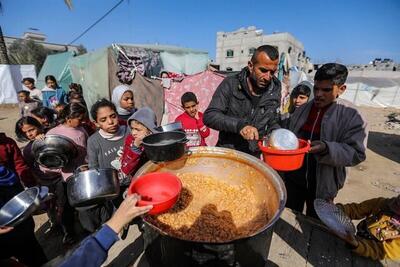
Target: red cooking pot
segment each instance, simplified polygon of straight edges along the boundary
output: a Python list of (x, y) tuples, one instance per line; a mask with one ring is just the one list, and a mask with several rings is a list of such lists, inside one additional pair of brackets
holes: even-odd
[(177, 176), (170, 173), (153, 172), (139, 177), (131, 182), (128, 191), (128, 195), (136, 193), (141, 196), (141, 200), (138, 201), (138, 206), (142, 206), (153, 205), (153, 207), (148, 214), (155, 215), (166, 211), (173, 207), (177, 201), (182, 188), (181, 182)]

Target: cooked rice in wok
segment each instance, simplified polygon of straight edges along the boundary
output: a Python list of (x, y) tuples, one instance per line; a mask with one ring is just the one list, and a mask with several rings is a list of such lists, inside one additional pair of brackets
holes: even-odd
[(229, 184), (212, 176), (198, 173), (178, 173), (177, 175), (183, 184), (183, 188), (179, 199), (175, 206), (168, 212), (163, 214), (152, 216), (147, 216), (147, 221), (160, 229), (170, 235), (182, 239), (203, 242), (226, 242), (250, 235), (268, 223), (267, 204), (256, 199), (254, 185), (250, 184), (245, 178), (241, 184)]

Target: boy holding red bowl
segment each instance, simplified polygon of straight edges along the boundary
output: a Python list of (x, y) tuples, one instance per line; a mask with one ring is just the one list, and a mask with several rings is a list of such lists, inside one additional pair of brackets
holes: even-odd
[(335, 63), (327, 63), (318, 69), (314, 78), (314, 99), (295, 110), (290, 120), (288, 129), (295, 133), (297, 137), (311, 142), (311, 148), (304, 161), (302, 167), (298, 170), (284, 173), (284, 179), (288, 195), (286, 206), (295, 210), (302, 212), (306, 203), (306, 214), (313, 217), (317, 217), (313, 205), (314, 198), (321, 198), (332, 202), (339, 190), (343, 187), (346, 177), (346, 167), (355, 166), (366, 159), (367, 124), (357, 109), (349, 102), (338, 97), (346, 91), (346, 81), (348, 74), (347, 68), (343, 65)]

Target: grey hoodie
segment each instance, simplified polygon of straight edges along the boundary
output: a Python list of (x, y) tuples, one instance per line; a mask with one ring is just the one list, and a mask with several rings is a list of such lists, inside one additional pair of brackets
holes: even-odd
[(139, 109), (127, 120), (127, 123), (130, 128), (130, 122), (133, 120), (137, 121), (142, 124), (152, 132), (156, 131), (153, 129), (157, 127), (157, 123), (156, 116), (153, 110), (148, 107), (144, 107)]

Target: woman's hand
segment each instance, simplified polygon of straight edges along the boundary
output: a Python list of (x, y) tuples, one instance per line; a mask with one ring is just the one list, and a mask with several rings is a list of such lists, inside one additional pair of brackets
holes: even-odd
[(121, 204), (109, 221), (105, 223), (117, 233), (121, 232), (124, 226), (130, 222), (136, 217), (146, 213), (154, 207), (151, 205), (141, 207), (137, 207), (136, 204), (140, 197), (138, 194), (132, 194), (134, 195), (127, 196), (125, 200)]

